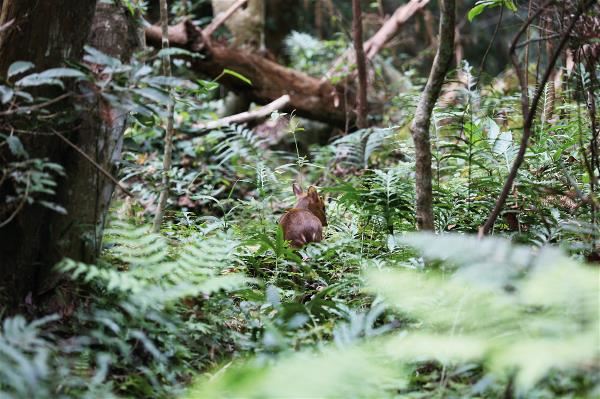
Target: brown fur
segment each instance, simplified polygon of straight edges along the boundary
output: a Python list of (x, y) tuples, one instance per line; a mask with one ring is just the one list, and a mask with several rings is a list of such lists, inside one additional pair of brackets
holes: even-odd
[(298, 185), (294, 183), (293, 190), (297, 198), (297, 202), (294, 208), (293, 208), (283, 215), (279, 222), (282, 227), (285, 240), (290, 241), (292, 247), (299, 248), (310, 242), (320, 242), (324, 236), (322, 236), (323, 226), (327, 225), (325, 210), (325, 204), (322, 197), (319, 196), (315, 186), (310, 186), (305, 194)]

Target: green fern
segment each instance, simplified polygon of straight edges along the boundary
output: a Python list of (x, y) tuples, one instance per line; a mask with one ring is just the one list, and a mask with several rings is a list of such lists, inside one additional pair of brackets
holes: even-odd
[(218, 141), (213, 150), (220, 165), (231, 162), (233, 158), (239, 158), (254, 161), (261, 159), (261, 154), (264, 149), (265, 139), (261, 139), (253, 130), (247, 128), (242, 125), (232, 125), (220, 129), (220, 130), (211, 132), (210, 137)]
[(336, 139), (332, 144), (336, 154), (336, 161), (346, 167), (364, 168), (368, 168), (370, 158), (377, 150), (381, 149), (388, 140), (393, 134), (393, 129), (389, 128), (371, 128), (359, 130)]
[(222, 289), (231, 290), (242, 287), (250, 281), (241, 275), (235, 274), (221, 275), (231, 264), (237, 243), (223, 236), (207, 237), (192, 236), (177, 246), (171, 244), (162, 236), (151, 233), (150, 226), (138, 227), (116, 220), (106, 231), (107, 237), (106, 243), (111, 247), (106, 254), (125, 266), (121, 270), (86, 264), (67, 259), (57, 266), (58, 270), (73, 279), (88, 283), (93, 282), (100, 285), (110, 292), (125, 294), (133, 302), (139, 305), (161, 308), (170, 303), (186, 297), (202, 294), (208, 295)]

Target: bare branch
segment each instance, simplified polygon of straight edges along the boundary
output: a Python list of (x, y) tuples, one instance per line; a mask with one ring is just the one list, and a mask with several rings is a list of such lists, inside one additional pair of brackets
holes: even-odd
[(21, 201), (18, 205), (14, 212), (5, 220), (1, 223), (0, 224), (0, 228), (2, 228), (9, 224), (19, 213), (27, 202), (31, 181), (31, 177), (29, 173), (26, 187), (24, 195)]
[(227, 125), (237, 123), (235, 124), (243, 123), (254, 120), (266, 118), (274, 112), (288, 106), (291, 97), (287, 94), (280, 97), (274, 101), (256, 110), (244, 112), (226, 117), (218, 120), (195, 124), (193, 127), (197, 129), (209, 130), (218, 128)]
[[(372, 60), (375, 56), (388, 41), (397, 34), (402, 26), (413, 16), (420, 10), (428, 4), (430, 0), (411, 0), (410, 2), (398, 8), (394, 13), (374, 35), (364, 43), (364, 50), (367, 60)], [(324, 76), (322, 80), (330, 80), (336, 72), (340, 70), (345, 64), (352, 65), (356, 59), (352, 57), (353, 52), (348, 50), (335, 61)]]
[(88, 161), (99, 171), (106, 177), (110, 180), (126, 194), (130, 197), (135, 198), (135, 196), (118, 180), (111, 174), (107, 171), (80, 148), (72, 142), (59, 132), (54, 130), (52, 133), (58, 137), (82, 156)]
[(209, 37), (229, 18), (242, 6), (248, 1), (246, 0), (239, 0), (235, 3), (228, 9), (224, 12), (216, 15), (212, 22), (203, 29), (203, 33), (205, 37)]
[(372, 59), (389, 40), (396, 35), (402, 26), (416, 13), (428, 4), (430, 0), (411, 0), (410, 2), (398, 8), (389, 20), (379, 29), (375, 35), (365, 42), (364, 46), (366, 55), (368, 59)]
[(30, 112), (42, 109), (49, 106), (59, 102), (68, 97), (71, 96), (71, 93), (65, 93), (55, 98), (42, 103), (37, 104), (32, 106), (15, 108), (16, 109), (0, 112), (0, 116), (8, 116), (16, 114), (21, 114)]
[(4, 24), (0, 26), (0, 32), (1, 32), (9, 28), (14, 23), (15, 19), (12, 19), (10, 20)]
[[(171, 93), (167, 107), (167, 125), (165, 131), (165, 142), (163, 159), (162, 182), (161, 190), (153, 224), (153, 232), (159, 232), (167, 202), (169, 191), (170, 178), (169, 174), (172, 162), (173, 137), (174, 133), (174, 100)], [(169, 40), (168, 11), (167, 0), (160, 0), (160, 12), (161, 30), (162, 36), (161, 40), (163, 49), (168, 49), (170, 45)], [(171, 62), (171, 58), (167, 53), (162, 61), (164, 75), (168, 77), (172, 77)]]

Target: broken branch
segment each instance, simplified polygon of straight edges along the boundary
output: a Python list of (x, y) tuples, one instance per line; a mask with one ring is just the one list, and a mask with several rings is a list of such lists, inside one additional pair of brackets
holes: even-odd
[(285, 107), (290, 103), (290, 96), (286, 94), (282, 96), (270, 103), (254, 111), (248, 111), (226, 117), (218, 120), (195, 124), (193, 127), (196, 129), (209, 130), (214, 129), (231, 124), (237, 124), (266, 118), (276, 111), (280, 110)]

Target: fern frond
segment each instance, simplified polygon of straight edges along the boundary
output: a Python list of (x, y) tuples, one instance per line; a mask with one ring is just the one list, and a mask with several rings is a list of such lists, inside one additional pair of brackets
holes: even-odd
[(232, 125), (221, 128), (219, 131), (212, 132), (211, 135), (216, 135), (220, 142), (213, 149), (220, 166), (228, 162), (234, 157), (249, 158), (256, 161), (261, 158), (260, 155), (262, 153), (265, 140), (256, 135), (256, 133), (242, 125)]
[(70, 276), (70, 278), (88, 283), (95, 282), (111, 292), (129, 296), (130, 300), (139, 305), (161, 307), (170, 302), (189, 296), (213, 293), (221, 289), (234, 289), (246, 284), (249, 280), (240, 275), (232, 274), (225, 276), (219, 274), (230, 265), (237, 243), (223, 236), (207, 237), (193, 237), (186, 242), (176, 246), (166, 241), (162, 236), (149, 233), (149, 227), (136, 227), (123, 222), (114, 222), (107, 231), (110, 235), (110, 255), (114, 256), (129, 266), (122, 270), (86, 264), (67, 259), (57, 265), (57, 270)]

